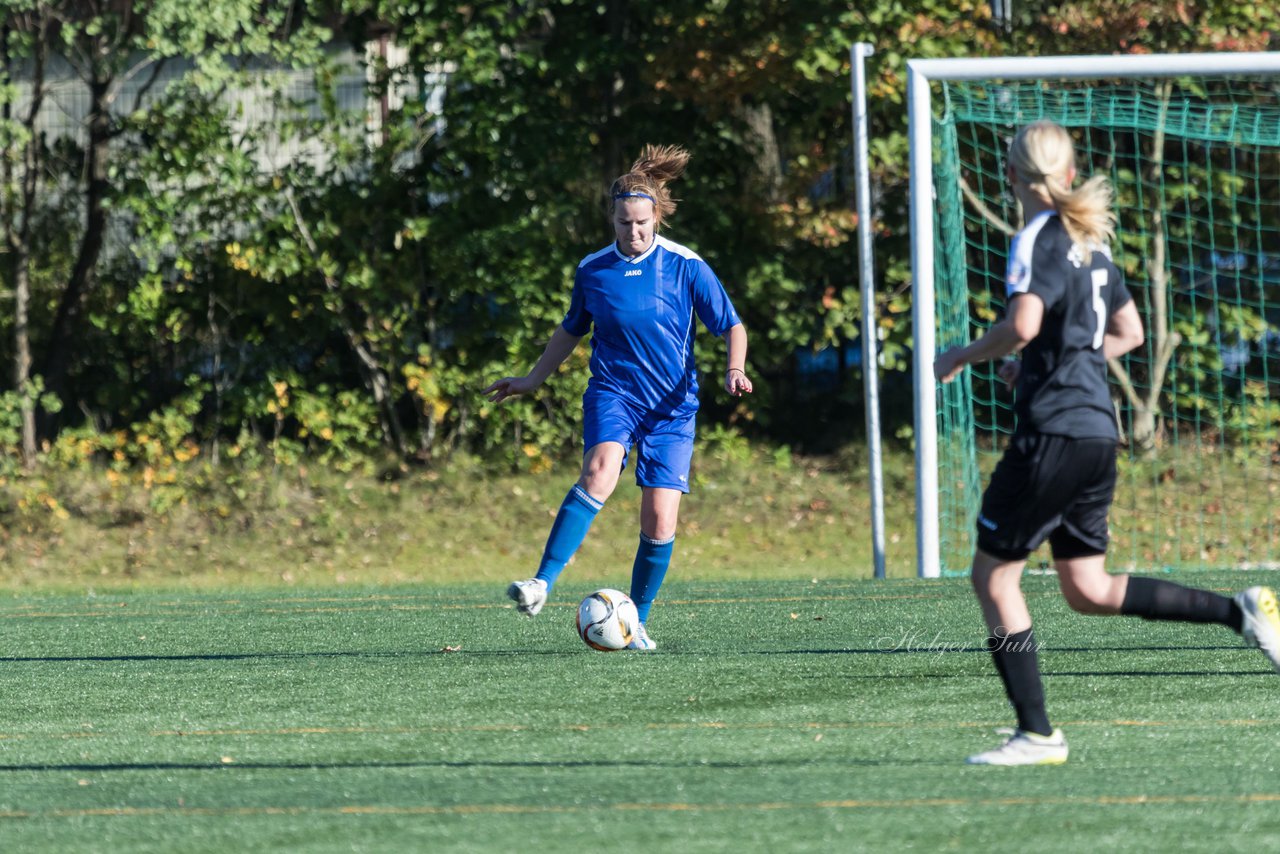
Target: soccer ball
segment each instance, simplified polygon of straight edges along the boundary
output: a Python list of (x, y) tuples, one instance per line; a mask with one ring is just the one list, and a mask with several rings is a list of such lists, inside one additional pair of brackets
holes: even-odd
[(613, 651), (626, 648), (632, 641), (639, 619), (636, 607), (630, 597), (618, 590), (605, 588), (595, 591), (584, 599), (579, 605), (576, 624), (579, 636), (589, 647), (601, 651)]

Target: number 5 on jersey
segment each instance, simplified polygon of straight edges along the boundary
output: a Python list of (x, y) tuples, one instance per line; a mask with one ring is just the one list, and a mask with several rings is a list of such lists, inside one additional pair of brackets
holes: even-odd
[(1101, 291), (1108, 283), (1108, 271), (1104, 269), (1095, 269), (1091, 271), (1092, 291), (1092, 303), (1096, 314), (1097, 324), (1092, 344), (1093, 349), (1100, 349), (1103, 345), (1107, 321), (1107, 306), (1101, 295)]

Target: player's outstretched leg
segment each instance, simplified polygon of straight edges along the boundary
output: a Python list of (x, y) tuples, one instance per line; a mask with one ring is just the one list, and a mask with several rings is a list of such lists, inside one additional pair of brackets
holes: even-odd
[(1274, 591), (1268, 587), (1251, 587), (1230, 598), (1208, 591), (1185, 587), (1163, 580), (1133, 576), (1128, 578), (1128, 586), (1120, 613), (1138, 615), (1148, 619), (1180, 620), (1190, 622), (1212, 622), (1221, 624), (1240, 634), (1246, 645), (1261, 649), (1275, 670), (1280, 671), (1280, 605)]
[(579, 484), (575, 484), (563, 501), (548, 538), (538, 572), (534, 578), (523, 581), (514, 581), (507, 587), (506, 596), (516, 602), (518, 612), (530, 617), (536, 616), (545, 604), (556, 579), (581, 544), (595, 517), (603, 506), (603, 502), (596, 500)]
[(646, 536), (642, 531), (633, 567), (630, 595), (636, 606), (640, 621), (633, 642), (629, 645), (629, 649), (649, 650), (656, 649), (656, 644), (648, 635), (645, 625), (654, 601), (669, 566), (674, 547), (674, 536), (664, 540), (659, 540)]
[[(1122, 586), (1123, 595), (1119, 609), (1120, 614), (1149, 620), (1220, 624), (1241, 633), (1243, 618), (1238, 601), (1207, 590), (1183, 586), (1167, 580), (1142, 576), (1130, 575)], [(1108, 609), (1100, 605), (1092, 608), (1084, 606), (1068, 592), (1068, 601), (1075, 610), (1098, 613), (1108, 613)], [(1118, 575), (1107, 577), (1114, 583), (1123, 583), (1127, 576)], [(1060, 567), (1060, 577), (1064, 574)]]
[(971, 764), (1007, 766), (1040, 765), (1056, 765), (1066, 763), (1068, 756), (1068, 746), (1061, 729), (1055, 728), (1048, 736), (1020, 730), (1000, 730), (1010, 736), (1000, 747), (968, 757), (966, 763)]
[(1274, 591), (1268, 587), (1252, 587), (1241, 592), (1233, 598), (1243, 614), (1241, 633), (1246, 643), (1261, 650), (1268, 658), (1274, 668), (1280, 672), (1280, 608)]

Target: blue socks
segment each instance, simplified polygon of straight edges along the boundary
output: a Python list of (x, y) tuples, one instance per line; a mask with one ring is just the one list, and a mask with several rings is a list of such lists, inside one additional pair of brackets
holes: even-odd
[(579, 484), (575, 484), (564, 499), (551, 529), (536, 577), (545, 581), (549, 592), (565, 566), (580, 546), (595, 517), (604, 504), (591, 497)]
[[(591, 497), (579, 484), (575, 484), (565, 497), (551, 529), (536, 577), (545, 581), (549, 593), (564, 568), (580, 546), (595, 517), (602, 508), (604, 503)], [(645, 622), (668, 569), (673, 551), (675, 537), (660, 541), (647, 537), (642, 531), (633, 567), (630, 595), (636, 605), (641, 623)]]
[(642, 531), (633, 568), (630, 596), (635, 603), (641, 623), (646, 622), (651, 607), (667, 571), (673, 551), (675, 537), (660, 541), (647, 537)]

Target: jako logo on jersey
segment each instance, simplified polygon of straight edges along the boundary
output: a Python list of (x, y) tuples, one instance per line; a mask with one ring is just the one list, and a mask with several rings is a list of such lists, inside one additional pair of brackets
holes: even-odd
[(980, 514), (977, 518), (978, 523), (989, 530), (994, 531), (998, 529), (998, 525)]
[(624, 277), (638, 276), (642, 275), (643, 271), (641, 269), (625, 270)]

